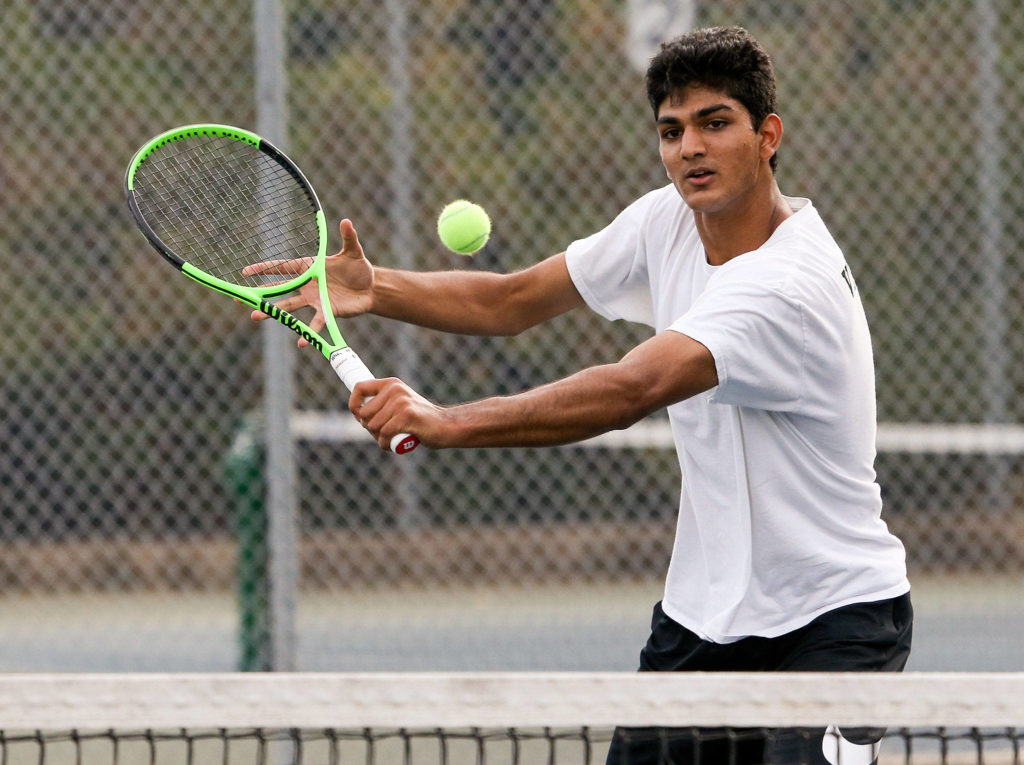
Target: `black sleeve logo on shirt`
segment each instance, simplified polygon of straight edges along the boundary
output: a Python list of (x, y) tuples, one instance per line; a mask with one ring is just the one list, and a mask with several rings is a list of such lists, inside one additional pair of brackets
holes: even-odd
[(852, 296), (856, 297), (856, 287), (850, 269), (848, 265), (844, 265), (844, 269), (842, 270), (841, 275), (850, 290)]

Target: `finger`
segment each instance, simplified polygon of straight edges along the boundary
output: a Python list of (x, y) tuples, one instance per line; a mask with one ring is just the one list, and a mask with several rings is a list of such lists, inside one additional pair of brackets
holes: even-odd
[(419, 444), (419, 439), (411, 432), (414, 428), (408, 427), (397, 427), (392, 421), (380, 430), (378, 442), (382, 449), (397, 454), (402, 454), (412, 450)]
[[(308, 323), (309, 328), (315, 333), (320, 334), (320, 331), (324, 328), (325, 324), (322, 313), (318, 311)], [(311, 343), (302, 336), (300, 336), (297, 342), (298, 347), (301, 348), (307, 347)]]
[(294, 275), (304, 273), (310, 266), (313, 260), (312, 258), (296, 258), (298, 259), (276, 260), (250, 264), (243, 268), (242, 275), (247, 276), (262, 274)]
[[(358, 416), (364, 428), (377, 440), (380, 447), (386, 451), (391, 451), (391, 441), (400, 433), (409, 430), (398, 423), (407, 419), (407, 412), (401, 396), (391, 395), (402, 391), (394, 384), (398, 381), (393, 378), (373, 381), (378, 384), (372, 387), (379, 388), (378, 394), (365, 398), (358, 412)], [(369, 386), (363, 390), (370, 390)]]
[(310, 306), (309, 302), (301, 293), (278, 299), (273, 301), (273, 305), (279, 309), (286, 312), (291, 313)]
[(394, 406), (383, 407), (381, 411), (369, 419), (365, 426), (368, 431), (376, 438), (380, 447), (386, 451), (391, 451), (390, 445), (395, 436), (405, 429), (400, 427), (396, 424), (398, 417), (402, 415), (402, 408), (396, 410)]
[[(268, 317), (261, 311), (253, 309), (250, 314), (250, 319), (254, 321), (260, 321)], [(233, 301), (240, 305), (252, 306), (250, 302), (244, 301), (236, 297), (232, 297)]]
[(339, 232), (341, 236), (343, 244), (341, 254), (353, 259), (362, 259), (364, 255), (357, 233), (353, 224), (350, 219), (343, 219), (339, 224)]
[[(266, 313), (257, 309), (250, 312), (250, 320), (257, 322), (261, 322), (270, 318)], [(302, 348), (307, 347), (310, 343), (304, 337), (300, 337), (297, 343), (298, 348)], [(321, 321), (321, 328), (323, 325)]]
[[(375, 405), (371, 405), (371, 400), (379, 393), (383, 386), (383, 381), (374, 379), (358, 383), (354, 388), (351, 393), (349, 401), (349, 409), (354, 414), (362, 421), (365, 416), (372, 416), (382, 405), (382, 401)], [(366, 405), (370, 407), (365, 413), (361, 411)]]
[(249, 264), (242, 269), (242, 275), (249, 276), (263, 274), (294, 275), (304, 273), (312, 263), (312, 258), (297, 258), (295, 259), (282, 259)]
[(318, 334), (323, 330), (326, 324), (323, 313), (319, 309), (308, 323), (309, 328)]
[(272, 287), (276, 287), (280, 285), (285, 284), (292, 280), (288, 279), (281, 279), (283, 280), (268, 281), (262, 282), (260, 286), (266, 288)]

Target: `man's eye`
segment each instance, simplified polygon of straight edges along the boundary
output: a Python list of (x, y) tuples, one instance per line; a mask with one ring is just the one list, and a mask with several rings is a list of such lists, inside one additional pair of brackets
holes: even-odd
[(676, 138), (680, 133), (680, 131), (676, 129), (671, 129), (663, 132), (661, 137), (665, 140), (670, 140)]
[(717, 119), (709, 122), (707, 126), (712, 129), (718, 129), (724, 127), (727, 123), (725, 120)]

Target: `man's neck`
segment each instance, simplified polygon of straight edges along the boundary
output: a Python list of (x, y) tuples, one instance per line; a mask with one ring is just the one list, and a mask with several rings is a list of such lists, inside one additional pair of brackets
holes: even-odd
[(779, 225), (794, 213), (773, 180), (770, 191), (753, 196), (733, 209), (711, 213), (705, 212), (695, 212), (696, 225), (706, 253), (709, 264), (717, 266), (725, 263), (737, 256), (757, 249), (765, 243)]

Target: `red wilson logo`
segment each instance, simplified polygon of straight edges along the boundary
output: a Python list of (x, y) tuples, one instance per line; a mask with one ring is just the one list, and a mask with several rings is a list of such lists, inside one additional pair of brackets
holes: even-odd
[(413, 450), (419, 443), (417, 439), (413, 436), (409, 436), (398, 443), (395, 448), (395, 452), (398, 454), (403, 454)]

